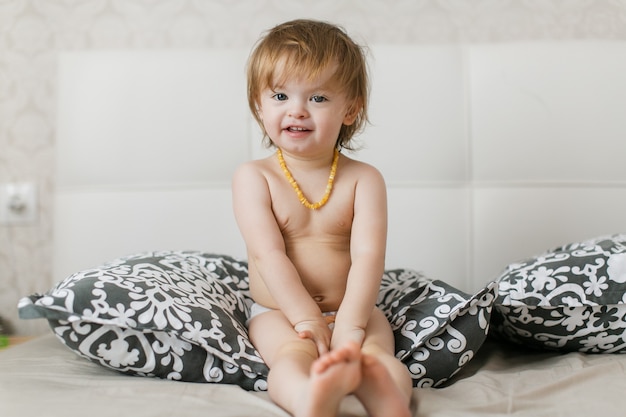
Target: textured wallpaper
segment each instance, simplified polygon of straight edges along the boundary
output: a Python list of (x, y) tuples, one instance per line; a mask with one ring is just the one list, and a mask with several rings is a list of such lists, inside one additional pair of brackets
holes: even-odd
[(55, 100), (57, 51), (68, 50), (163, 48), (202, 48), (232, 46), (251, 46), (262, 31), (284, 20), (301, 17), (324, 19), (341, 24), (358, 40), (365, 43), (406, 43), (419, 44), (469, 42), (505, 42), (521, 40), (626, 39), (626, 0), (280, 0), (0, 0), (0, 183), (29, 181), (37, 183), (39, 196), (39, 220), (35, 225), (15, 226), (0, 225), (0, 316), (21, 334), (42, 332), (43, 323), (18, 322), (15, 305), (20, 297), (36, 291), (42, 291), (62, 277), (51, 277), (52, 247), (52, 197), (54, 189)]

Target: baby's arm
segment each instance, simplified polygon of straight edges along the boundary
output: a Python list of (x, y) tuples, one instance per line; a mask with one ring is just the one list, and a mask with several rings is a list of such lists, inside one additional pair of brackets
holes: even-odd
[(387, 210), (386, 189), (383, 177), (377, 170), (365, 164), (361, 169), (355, 195), (353, 224), (352, 224), (350, 253), (352, 262), (348, 277), (346, 291), (337, 315), (331, 344), (331, 348), (342, 346), (350, 340), (356, 341), (360, 345), (364, 341), (366, 327), (375, 305), (385, 265), (385, 257), (387, 230)]
[(284, 240), (271, 208), (271, 199), (267, 181), (259, 167), (252, 162), (242, 165), (235, 173), (232, 184), (234, 213), (247, 247), (249, 262), (253, 263), (279, 308), (302, 337), (308, 337), (315, 343), (320, 354), (327, 353), (330, 343), (330, 332), (319, 307), (303, 285), (296, 269), (291, 260), (287, 257)]

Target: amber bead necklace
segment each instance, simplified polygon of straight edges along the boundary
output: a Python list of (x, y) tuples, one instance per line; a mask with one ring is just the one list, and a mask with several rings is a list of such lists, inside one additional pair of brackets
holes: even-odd
[(316, 203), (310, 203), (303, 193), (296, 181), (287, 167), (280, 148), (278, 148), (276, 153), (281, 168), (286, 178), (293, 188), (302, 204), (307, 208), (312, 210), (316, 210), (324, 206), (328, 200), (332, 190), (336, 172), (339, 158), (339, 151), (335, 148), (334, 155), (328, 180), (325, 192), (321, 200)]

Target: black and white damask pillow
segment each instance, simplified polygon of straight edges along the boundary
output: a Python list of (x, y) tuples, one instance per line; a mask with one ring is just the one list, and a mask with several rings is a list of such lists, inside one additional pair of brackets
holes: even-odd
[(248, 390), (265, 390), (267, 368), (248, 339), (246, 326), (248, 293), (247, 264), (227, 256), (190, 252), (153, 252), (124, 257), (98, 267), (73, 274), (43, 295), (36, 294), (20, 300), (19, 309), (21, 318), (47, 318), (56, 336), (77, 354), (102, 365), (127, 374), (156, 377), (192, 382), (215, 382), (239, 385)]
[(485, 340), (489, 329), (491, 314), (497, 291), (497, 283), (492, 281), (474, 295), (464, 293), (441, 281), (429, 279), (417, 271), (405, 269), (387, 271), (383, 277), (377, 305), (384, 312), (391, 324), (395, 338), (396, 356), (406, 364), (412, 377), (414, 387), (439, 387), (446, 383), (472, 359)]
[[(265, 390), (268, 369), (250, 342), (245, 324), (249, 316), (250, 297), (247, 276), (247, 264), (227, 256), (193, 252), (168, 251), (141, 254), (120, 258), (102, 266), (73, 274), (46, 293), (23, 298), (19, 303), (20, 317), (25, 318), (46, 318), (58, 338), (77, 354), (106, 367), (131, 375), (148, 376), (192, 382), (213, 382), (239, 385), (246, 390)], [(469, 361), (485, 339), (495, 292), (494, 283), (472, 297), (439, 282), (430, 280), (413, 271), (400, 270), (386, 272), (381, 288), (379, 303), (391, 321), (396, 336), (397, 354), (411, 371), (415, 386), (437, 386), (446, 381)]]
[(492, 325), (495, 333), (512, 342), (536, 348), (565, 351), (578, 351), (590, 353), (626, 353), (626, 235), (611, 235), (597, 238), (582, 242), (565, 245), (540, 255), (508, 266), (499, 279), (499, 293), (495, 305)]

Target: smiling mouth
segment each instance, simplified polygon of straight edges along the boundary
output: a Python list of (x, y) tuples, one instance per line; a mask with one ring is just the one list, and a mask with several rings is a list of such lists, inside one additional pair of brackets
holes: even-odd
[(302, 127), (289, 126), (291, 127), (287, 127), (286, 130), (290, 132), (305, 132), (310, 130)]

